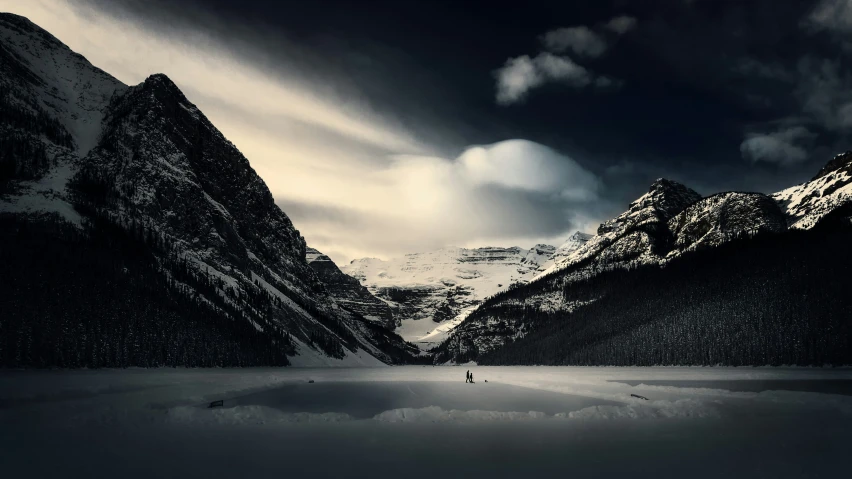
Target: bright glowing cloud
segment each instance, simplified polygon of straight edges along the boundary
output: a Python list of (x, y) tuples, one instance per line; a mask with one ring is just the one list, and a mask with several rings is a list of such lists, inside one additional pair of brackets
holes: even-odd
[[(600, 180), (572, 159), (540, 144), (523, 140), (508, 140), (491, 145), (470, 147), (454, 159), (431, 156), (397, 155), (389, 167), (360, 177), (358, 182), (338, 182), (310, 196), (305, 192), (293, 198), (282, 196), (282, 206), (298, 220), (319, 231), (317, 247), (327, 241), (327, 248), (332, 252), (345, 242), (355, 251), (363, 251), (364, 255), (372, 248), (378, 248), (390, 256), (449, 245), (462, 246), (525, 244), (547, 239), (556, 242), (575, 229), (591, 227), (594, 222), (587, 212), (603, 206), (599, 196)], [(344, 196), (358, 200), (348, 203), (329, 201), (328, 190), (345, 191)], [(346, 230), (346, 238), (334, 238), (334, 231), (341, 221), (352, 224)]]
[[(341, 99), (324, 79), (296, 80), (285, 61), (270, 72), (247, 60), (251, 55), (237, 56), (208, 35), (188, 29), (177, 34), (156, 32), (120, 15), (108, 15), (92, 7), (60, 0), (35, 0), (24, 2), (0, 0), (2, 10), (26, 16), (90, 61), (128, 85), (138, 84), (153, 73), (166, 73), (224, 134), (241, 150), (268, 185), (275, 199), (313, 246), (342, 262), (362, 255), (387, 257), (452, 244), (463, 246), (519, 243), (524, 247), (551, 237), (557, 241), (588, 220), (583, 212), (598, 194), (598, 180), (573, 160), (539, 144), (516, 140), (467, 149), (456, 159), (446, 159), (435, 153), (444, 149), (425, 143), (410, 131), (427, 131), (428, 125), (403, 126), (393, 118), (376, 113), (365, 99), (350, 95)], [(588, 84), (584, 68), (569, 60), (549, 55), (518, 61), (507, 81), (507, 98), (521, 96), (532, 81), (529, 76)]]

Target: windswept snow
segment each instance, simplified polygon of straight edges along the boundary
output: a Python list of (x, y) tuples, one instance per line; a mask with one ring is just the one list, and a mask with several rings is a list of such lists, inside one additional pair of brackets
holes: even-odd
[[(490, 368), (468, 367), (392, 367), (359, 369), (309, 368), (262, 369), (47, 371), (0, 371), (0, 462), (9, 477), (85, 476), (90, 477), (374, 477), (400, 473), (408, 478), (463, 477), (552, 477), (570, 472), (571, 477), (774, 477), (844, 477), (852, 422), (852, 396), (796, 391), (736, 391), (736, 385), (775, 380), (795, 380), (801, 382), (852, 381), (849, 369), (717, 368), (631, 368), (523, 367)], [(690, 387), (711, 380), (731, 389)], [(476, 384), (464, 384), (463, 377), (468, 368), (475, 374)], [(666, 380), (678, 385), (655, 386), (642, 383)], [(208, 403), (222, 399), (225, 406), (209, 409)]]

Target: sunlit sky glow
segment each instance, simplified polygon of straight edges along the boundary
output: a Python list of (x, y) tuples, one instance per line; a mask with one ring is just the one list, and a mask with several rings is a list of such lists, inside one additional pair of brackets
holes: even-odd
[[(657, 11), (625, 10), (621, 2), (542, 20), (528, 12), (487, 12), (473, 7), (451, 18), (439, 8), (414, 12), (437, 24), (412, 26), (411, 44), (395, 44), (360, 15), (351, 14), (352, 30), (333, 27), (348, 7), (343, 3), (325, 19), (321, 13), (259, 4), (236, 16), (234, 2), (151, 2), (87, 0), (0, 0), (0, 9), (28, 17), (94, 64), (130, 86), (155, 73), (166, 73), (247, 158), (310, 244), (340, 263), (362, 256), (388, 257), (445, 246), (531, 246), (542, 241), (556, 245), (577, 229), (593, 232), (599, 222), (620, 211), (658, 175), (683, 181), (705, 194), (724, 189), (773, 190), (802, 180), (834, 150), (843, 149), (852, 125), (852, 80), (837, 55), (849, 55), (849, 2), (825, 0), (777, 10), (765, 1), (738, 7), (758, 18), (753, 40), (746, 31), (742, 48), (711, 40), (729, 35), (741, 15), (717, 12), (697, 1), (680, 4), (683, 29), (702, 19), (703, 44), (691, 47), (694, 52), (722, 50), (724, 54), (706, 56), (707, 69), (725, 62), (727, 74), (717, 77), (681, 71), (675, 60), (689, 48), (672, 45), (681, 27)], [(784, 28), (819, 42), (811, 51), (776, 55), (757, 36), (773, 17), (782, 37)], [(459, 52), (446, 51), (450, 40), (458, 43)], [(499, 15), (516, 15), (517, 26)]]

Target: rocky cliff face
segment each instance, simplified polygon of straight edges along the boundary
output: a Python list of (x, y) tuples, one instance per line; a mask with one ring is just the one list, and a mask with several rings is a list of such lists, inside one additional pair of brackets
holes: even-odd
[(667, 252), (672, 237), (667, 227), (667, 221), (688, 206), (702, 198), (698, 193), (678, 183), (660, 178), (652, 184), (648, 192), (630, 204), (628, 210), (616, 217), (601, 224), (597, 235), (589, 239), (580, 247), (551, 266), (543, 272), (542, 276), (570, 268), (574, 278), (584, 277), (602, 268), (625, 267), (630, 265), (654, 263)]
[[(3, 134), (41, 142), (49, 160), (39, 172), (27, 173), (14, 162), (6, 181), (7, 191), (0, 202), (0, 212), (35, 217), (57, 213), (83, 230), (105, 222), (143, 236), (164, 265), (178, 262), (182, 271), (161, 271), (169, 277), (190, 276), (199, 284), (214, 285), (205, 295), (188, 283), (179, 287), (188, 295), (214, 305), (223, 304), (237, 311), (235, 320), (251, 322), (261, 335), (286, 333), (294, 345), (292, 363), (317, 364), (338, 360), (348, 364), (405, 361), (411, 350), (399, 337), (337, 303), (317, 272), (306, 261), (306, 243), (285, 213), (276, 206), (268, 189), (238, 149), (221, 134), (166, 75), (152, 75), (140, 84), (128, 88), (94, 67), (44, 31), (19, 16), (0, 16), (3, 70), (16, 72), (13, 78), (4, 78), (6, 100), (31, 117), (25, 122), (3, 118)], [(56, 130), (53, 135), (42, 135), (44, 128)]]
[(355, 260), (341, 268), (343, 272), (357, 279), (372, 293), (390, 305), (398, 322), (397, 332), (404, 338), (427, 349), (438, 343), (478, 305), (486, 298), (514, 285), (524, 284), (546, 269), (558, 255), (567, 255), (584, 243), (589, 235), (577, 232), (559, 248), (540, 244), (529, 249), (488, 247), (471, 249), (461, 248), (446, 248), (432, 252), (408, 254), (401, 258), (387, 261), (371, 258)]
[(330, 258), (313, 248), (308, 247), (306, 257), (308, 263), (322, 281), (337, 304), (346, 309), (362, 316), (366, 319), (373, 321), (392, 331), (397, 325), (392, 311), (389, 305), (372, 294), (356, 279), (342, 272)]
[(735, 238), (754, 235), (764, 232), (780, 233), (787, 230), (786, 217), (776, 203), (768, 196), (758, 193), (748, 193), (728, 192), (710, 196), (697, 201), (668, 221), (668, 227), (674, 238), (673, 248), (666, 257), (674, 257), (687, 251), (718, 246)]
[(568, 283), (585, 279), (606, 270), (660, 262), (668, 251), (672, 236), (666, 225), (672, 217), (701, 198), (699, 194), (678, 183), (664, 179), (657, 179), (646, 194), (634, 201), (624, 213), (600, 225), (597, 235), (592, 237), (542, 271), (532, 283), (509, 292), (503, 293), (470, 313), (469, 317), (458, 326), (436, 350), (436, 362), (452, 361), (461, 358), (470, 359), (497, 349), (509, 342), (523, 337), (530, 332), (531, 325), (524, 316), (512, 311), (519, 307), (535, 311), (566, 314), (595, 300), (595, 296), (567, 301), (563, 299), (562, 288)]
[(852, 168), (852, 152), (834, 157), (811, 181), (769, 196), (757, 193), (726, 192), (703, 198), (697, 193), (680, 184), (664, 179), (657, 180), (645, 195), (634, 201), (624, 213), (602, 224), (595, 236), (548, 268), (531, 283), (496, 296), (470, 313), (435, 351), (435, 362), (467, 360), (498, 350), (511, 341), (526, 337), (535, 329), (536, 318), (549, 315), (566, 316), (601, 299), (603, 292), (581, 287), (569, 295), (565, 292), (575, 284), (593, 279), (605, 272), (631, 269), (640, 266), (663, 265), (689, 252), (717, 248), (736, 239), (750, 238), (759, 234), (781, 234), (789, 228), (808, 229), (827, 217), (840, 215), (847, 224), (852, 216), (852, 189), (850, 175)]

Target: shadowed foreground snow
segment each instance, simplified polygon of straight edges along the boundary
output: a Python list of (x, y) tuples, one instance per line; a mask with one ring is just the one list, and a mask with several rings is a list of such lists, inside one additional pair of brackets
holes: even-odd
[[(0, 462), (4, 477), (432, 477), (525, 477), (531, 474), (589, 477), (627, 475), (634, 477), (840, 477), (848, 473), (848, 448), (852, 441), (852, 370), (843, 369), (685, 368), (624, 368), (464, 367), (392, 367), (364, 369), (316, 369), (32, 371), (0, 371)], [(473, 370), (477, 384), (464, 384), (465, 370)], [(224, 407), (211, 409), (204, 407), (212, 400), (224, 400)]]

